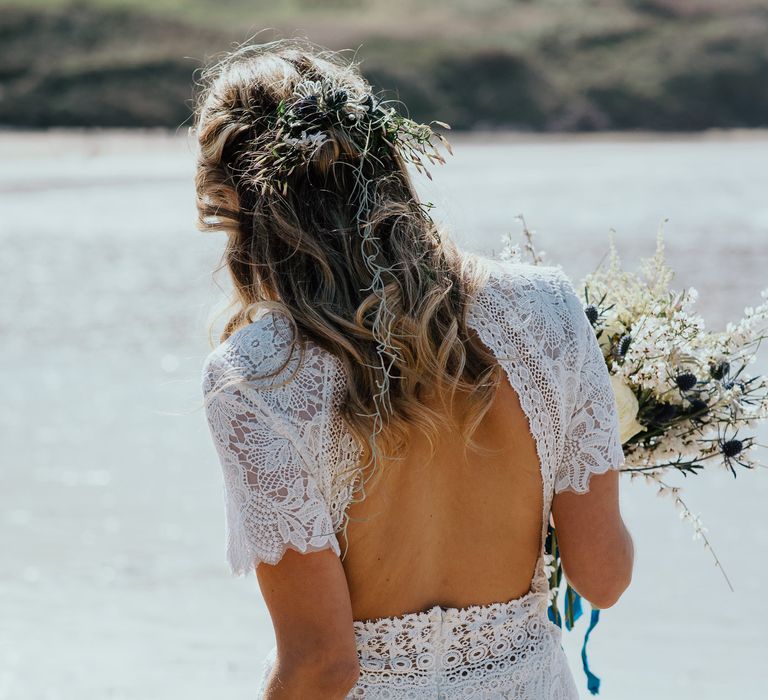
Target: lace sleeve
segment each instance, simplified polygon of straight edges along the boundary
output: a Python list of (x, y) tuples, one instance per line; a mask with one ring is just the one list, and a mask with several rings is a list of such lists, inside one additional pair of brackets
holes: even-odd
[[(304, 553), (330, 548), (338, 555), (340, 550), (327, 503), (315, 476), (317, 457), (313, 452), (313, 437), (316, 433), (321, 405), (311, 400), (311, 391), (298, 383), (275, 389), (259, 387), (257, 382), (250, 381), (243, 370), (248, 361), (233, 363), (218, 356), (207, 361), (203, 371), (206, 417), (223, 472), (223, 490), (226, 509), (227, 560), (233, 575), (243, 575), (260, 563), (276, 564), (288, 548)], [(263, 359), (262, 348), (258, 348), (259, 358)]]
[(565, 426), (562, 458), (557, 469), (555, 483), (555, 493), (569, 490), (579, 493), (588, 492), (590, 475), (604, 473), (611, 469), (619, 469), (624, 463), (624, 455), (620, 438), (618, 414), (615, 397), (611, 385), (609, 371), (594, 331), (585, 315), (583, 307), (570, 281), (564, 275), (563, 290), (571, 319), (577, 348), (581, 355), (574, 379), (573, 402)]

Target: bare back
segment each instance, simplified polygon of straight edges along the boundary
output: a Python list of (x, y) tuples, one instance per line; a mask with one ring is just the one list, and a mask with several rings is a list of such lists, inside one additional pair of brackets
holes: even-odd
[[(349, 506), (348, 547), (342, 564), (348, 581), (354, 619), (367, 620), (426, 610), (435, 605), (458, 608), (511, 600), (528, 593), (541, 546), (543, 495), (542, 479), (535, 442), (516, 393), (504, 377), (491, 406), (473, 438), (483, 448), (494, 450), (491, 456), (464, 448), (460, 435), (446, 426), (433, 460), (426, 460), (429, 453), (426, 438), (414, 428), (405, 459), (384, 464), (381, 477), (366, 492), (366, 498)], [(463, 410), (459, 399), (455, 410)]]
[[(529, 591), (536, 575), (545, 586), (542, 540), (555, 495), (565, 492), (588, 493), (590, 476), (615, 469), (623, 459), (615, 400), (602, 350), (572, 285), (560, 270), (513, 263), (508, 265), (487, 261), (489, 278), (470, 302), (466, 325), (493, 354), (503, 371), (499, 389), (473, 438), (483, 451), (467, 450), (450, 416), (431, 460), (425, 437), (414, 427), (404, 458), (381, 465), (381, 477), (366, 486), (363, 500), (353, 498), (351, 475), (359, 463), (360, 447), (341, 418), (347, 380), (342, 362), (319, 345), (307, 340), (304, 353), (293, 353), (292, 323), (280, 312), (269, 308), (210, 354), (203, 371), (208, 421), (224, 470), (227, 499), (227, 556), (233, 572), (243, 573), (262, 562), (275, 565), (289, 548), (303, 553), (329, 548), (341, 557), (356, 621), (396, 616), (433, 607), (457, 608), (513, 601)], [(290, 381), (268, 375), (281, 367)], [(454, 410), (461, 414), (466, 408), (458, 398)]]

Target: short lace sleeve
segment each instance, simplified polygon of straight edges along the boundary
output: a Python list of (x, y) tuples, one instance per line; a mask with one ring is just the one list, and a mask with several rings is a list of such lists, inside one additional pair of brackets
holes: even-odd
[(207, 420), (223, 471), (227, 537), (227, 560), (233, 575), (243, 575), (260, 563), (276, 564), (288, 548), (303, 553), (331, 548), (337, 555), (340, 551), (327, 501), (319, 485), (316, 445), (322, 419), (322, 376), (315, 372), (302, 372), (286, 383), (284, 373), (279, 373), (281, 381), (257, 379), (284, 363), (289, 344), (275, 341), (279, 320), (272, 315), (236, 333), (208, 357), (203, 368), (203, 386)]
[(611, 469), (618, 469), (624, 464), (624, 455), (620, 439), (619, 422), (616, 401), (611, 385), (609, 371), (594, 331), (586, 316), (581, 302), (568, 278), (563, 273), (561, 286), (569, 312), (568, 317), (572, 322), (572, 329), (566, 329), (566, 334), (572, 334), (581, 359), (577, 365), (573, 381), (573, 402), (568, 410), (565, 425), (562, 458), (557, 468), (555, 482), (555, 494), (568, 490), (580, 493), (588, 492), (590, 475), (604, 473)]

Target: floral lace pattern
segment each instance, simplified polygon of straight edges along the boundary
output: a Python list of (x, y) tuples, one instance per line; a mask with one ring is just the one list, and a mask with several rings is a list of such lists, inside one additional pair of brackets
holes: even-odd
[[(289, 547), (303, 553), (329, 548), (341, 554), (336, 534), (352, 492), (351, 486), (344, 487), (331, 471), (316, 468), (320, 464), (335, 464), (340, 474), (357, 464), (360, 448), (352, 436), (337, 423), (331, 424), (331, 410), (341, 399), (341, 363), (328, 354), (319, 353), (317, 347), (308, 347), (302, 359), (297, 352), (292, 352), (292, 330), (285, 316), (270, 311), (235, 333), (206, 359), (203, 381), (207, 419), (223, 470), (227, 533), (227, 559), (234, 575), (247, 574), (257, 562), (277, 563)], [(268, 379), (259, 378), (284, 367), (277, 375)]]
[(621, 467), (624, 462), (615, 401), (606, 364), (598, 342), (569, 279), (560, 268), (513, 262), (489, 261), (492, 271), (492, 283), (486, 286), (475, 300), (469, 322), (503, 366), (529, 420), (532, 434), (537, 442), (545, 492), (545, 514), (549, 512), (553, 495), (568, 490), (578, 493), (588, 492), (590, 476)]
[[(602, 353), (570, 281), (559, 268), (483, 259), (489, 270), (488, 280), (469, 305), (468, 324), (499, 361), (527, 417), (541, 465), (543, 493), (541, 550), (529, 593), (513, 601), (459, 609), (435, 607), (427, 611), (354, 624), (362, 675), (349, 698), (508, 698), (512, 700), (572, 700), (578, 697), (560, 642), (560, 631), (547, 617), (548, 585), (544, 567), (544, 543), (553, 495), (562, 491), (586, 492), (591, 476), (620, 466), (623, 461), (615, 402)], [(293, 349), (291, 324), (280, 312), (268, 310), (208, 355), (202, 375), (207, 418), (223, 469), (227, 532), (227, 557), (233, 574), (244, 574), (260, 562), (277, 563), (288, 547), (301, 552), (330, 548), (339, 555), (337, 536), (352, 494), (351, 485), (340, 477), (356, 465), (361, 448), (345, 428), (338, 413), (346, 382), (340, 361), (308, 339), (302, 354)], [(267, 680), (275, 655), (266, 660), (263, 682)], [(259, 378), (278, 369), (275, 377)]]

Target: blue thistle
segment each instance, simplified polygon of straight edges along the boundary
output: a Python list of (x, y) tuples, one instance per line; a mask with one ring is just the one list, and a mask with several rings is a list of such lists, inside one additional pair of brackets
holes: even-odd
[(593, 304), (589, 304), (584, 310), (587, 318), (592, 326), (594, 326), (598, 320), (599, 314), (598, 308)]
[(735, 438), (728, 440), (721, 443), (721, 451), (726, 457), (731, 458), (740, 454), (743, 449), (743, 442), (738, 439)]
[(660, 423), (667, 423), (675, 419), (679, 412), (678, 406), (668, 403), (663, 403), (658, 405), (655, 411), (654, 419)]
[(703, 413), (707, 411), (709, 407), (708, 403), (702, 399), (697, 397), (690, 401), (689, 410), (690, 414), (698, 415)]
[(375, 97), (371, 94), (367, 94), (365, 98), (364, 103), (368, 111), (369, 115), (371, 115), (379, 108), (379, 104)]
[(335, 89), (326, 97), (325, 102), (330, 111), (339, 111), (345, 106), (348, 100), (348, 92), (342, 89)]
[(730, 369), (730, 364), (727, 360), (723, 360), (710, 366), (710, 376), (716, 380), (721, 380), (729, 373)]
[(318, 95), (309, 95), (298, 100), (292, 108), (298, 119), (308, 125), (312, 125), (318, 123), (322, 118), (322, 114), (319, 107)]
[(685, 392), (693, 389), (698, 381), (696, 375), (689, 371), (685, 371), (677, 375), (675, 379), (675, 383), (681, 391)]
[(628, 351), (632, 340), (632, 338), (629, 334), (625, 334), (620, 337), (617, 347), (618, 356), (624, 357)]

